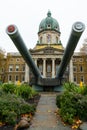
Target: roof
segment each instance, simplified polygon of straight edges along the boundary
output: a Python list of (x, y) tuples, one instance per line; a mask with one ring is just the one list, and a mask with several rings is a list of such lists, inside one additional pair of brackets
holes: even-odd
[(48, 11), (47, 16), (44, 20), (43, 18), (41, 22), (40, 21), (39, 29), (38, 33), (39, 33), (45, 30), (54, 30), (58, 32), (59, 33), (60, 33), (59, 22), (58, 24), (57, 20), (52, 17), (51, 18), (51, 13), (52, 12)]

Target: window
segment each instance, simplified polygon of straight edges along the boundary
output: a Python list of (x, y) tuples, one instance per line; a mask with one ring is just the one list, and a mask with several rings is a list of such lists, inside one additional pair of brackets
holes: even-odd
[(22, 70), (25, 71), (25, 65), (23, 65)]
[(59, 68), (59, 65), (56, 65), (56, 72)]
[(51, 65), (49, 65), (51, 64), (47, 65), (47, 72), (51, 72)]
[(84, 76), (81, 76), (80, 79), (80, 81), (84, 82)]
[(16, 65), (16, 71), (19, 71), (19, 65)]
[(84, 60), (81, 58), (78, 60), (81, 62)]
[(78, 77), (74, 76), (74, 82), (77, 82), (77, 78)]
[(4, 68), (2, 68), (2, 72), (4, 72)]
[(59, 65), (56, 65), (56, 74), (59, 68)]
[(58, 37), (56, 37), (56, 43), (58, 43)]
[(13, 58), (11, 58), (10, 61), (13, 61)]
[(40, 42), (42, 45), (42, 37), (40, 37)]
[(9, 72), (13, 71), (13, 65), (9, 65)]
[(21, 77), (21, 81), (25, 81), (25, 76), (23, 74)]
[(56, 25), (55, 29), (58, 30), (58, 27)]
[(18, 58), (15, 60), (18, 62), (21, 60)]
[(48, 23), (47, 28), (51, 28), (51, 25), (49, 24)]
[(76, 62), (76, 58), (73, 58), (73, 62)]
[(80, 66), (80, 72), (83, 72), (83, 68), (84, 67)]
[(51, 42), (51, 35), (49, 33), (47, 36), (47, 41), (48, 43)]
[(40, 30), (44, 29), (42, 28), (44, 27), (40, 27)]
[(8, 77), (9, 82), (10, 81), (12, 81), (12, 76), (10, 74)]
[(73, 66), (73, 71), (76, 72), (77, 71), (77, 67), (75, 66)]
[(16, 75), (15, 78), (16, 81), (18, 81), (18, 75)]
[(43, 70), (43, 66), (41, 65), (39, 65), (39, 69), (42, 75)]

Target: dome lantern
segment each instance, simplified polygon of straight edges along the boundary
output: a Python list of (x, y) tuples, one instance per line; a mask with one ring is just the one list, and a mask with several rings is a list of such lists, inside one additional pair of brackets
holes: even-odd
[(47, 16), (50, 17), (51, 17), (51, 13), (52, 12), (48, 11)]

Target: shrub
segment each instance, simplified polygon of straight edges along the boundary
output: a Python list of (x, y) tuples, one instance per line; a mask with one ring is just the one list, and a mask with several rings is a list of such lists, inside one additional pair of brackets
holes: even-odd
[(74, 92), (79, 93), (80, 92), (79, 88), (80, 87), (75, 84), (70, 82), (67, 83), (65, 83), (64, 86), (64, 90), (70, 92)]
[(59, 112), (61, 116), (65, 123), (66, 122), (70, 124), (73, 124), (74, 120), (74, 119), (78, 117), (79, 119), (87, 121), (87, 111), (86, 113), (87, 109), (87, 87), (85, 86), (82, 87), (82, 88), (71, 83), (67, 84), (65, 84), (65, 90), (62, 94), (57, 96), (56, 99), (56, 104), (58, 108), (59, 106)]
[(31, 87), (30, 87), (27, 85), (20, 85), (20, 86), (16, 88), (16, 92), (18, 96), (20, 96), (25, 99), (25, 100), (30, 98), (32, 95), (32, 91)]
[(33, 115), (36, 109), (34, 105), (30, 105), (27, 103), (23, 104), (21, 104), (20, 114), (21, 113), (22, 114), (26, 114), (27, 112), (27, 114), (31, 113)]
[(66, 92), (61, 96), (60, 109), (60, 113), (64, 121), (69, 123), (70, 124), (74, 123), (73, 122), (73, 120), (76, 115), (76, 108), (75, 110), (74, 106), (76, 102), (74, 99), (74, 95), (75, 94)]
[(12, 93), (10, 94), (14, 93), (16, 86), (15, 84), (11, 83), (4, 83), (2, 86), (2, 90), (6, 93)]
[(56, 104), (58, 108), (61, 108), (61, 100), (62, 94), (58, 94), (56, 98)]
[(18, 117), (22, 114), (32, 113), (33, 112), (34, 114), (35, 110), (35, 107), (25, 102), (24, 99), (20, 98), (19, 98), (15, 95), (8, 93), (10, 94), (5, 94), (0, 97), (0, 121), (3, 122), (7, 123), (8, 124), (15, 124)]
[(17, 87), (16, 88), (15, 93), (16, 95), (21, 97), (25, 99), (26, 100), (33, 97), (33, 96), (37, 94), (38, 93), (34, 90), (28, 85), (24, 84), (21, 85)]
[(3, 123), (5, 120), (6, 125), (7, 124), (13, 125), (16, 124), (17, 116), (17, 115), (14, 111), (6, 110), (4, 112), (3, 110), (2, 117), (3, 115), (2, 119)]

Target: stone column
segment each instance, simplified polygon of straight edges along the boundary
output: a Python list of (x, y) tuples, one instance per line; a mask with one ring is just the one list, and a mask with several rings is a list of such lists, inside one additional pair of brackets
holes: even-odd
[(55, 76), (55, 59), (53, 57), (52, 62), (52, 78), (56, 77)]
[(27, 64), (25, 62), (25, 82), (28, 82), (29, 84), (29, 68)]
[(44, 79), (46, 76), (46, 60), (47, 59), (43, 58), (43, 73)]
[(69, 81), (72, 82), (73, 82), (73, 63), (71, 58), (70, 62), (69, 73)]
[(36, 65), (37, 67), (37, 59), (34, 59)]

